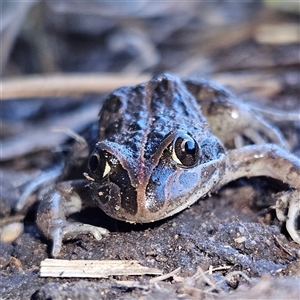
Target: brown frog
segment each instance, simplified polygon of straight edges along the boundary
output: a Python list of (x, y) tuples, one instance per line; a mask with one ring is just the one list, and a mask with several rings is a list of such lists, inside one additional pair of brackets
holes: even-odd
[[(106, 229), (85, 224), (67, 221), (66, 217), (72, 213), (80, 211), (85, 204), (92, 201), (111, 217), (131, 223), (146, 223), (156, 221), (178, 213), (191, 205), (200, 198), (218, 190), (227, 183), (240, 177), (269, 176), (290, 184), (290, 190), (275, 195), (277, 218), (282, 221), (286, 221), (287, 230), (294, 241), (300, 244), (300, 237), (296, 219), (300, 213), (300, 160), (285, 149), (286, 143), (280, 131), (265, 120), (249, 106), (241, 103), (227, 90), (208, 81), (182, 80), (174, 75), (162, 74), (145, 83), (133, 86), (119, 88), (108, 96), (100, 112), (97, 142), (88, 150), (87, 144), (82, 138), (76, 146), (76, 150), (71, 156), (75, 158), (79, 169), (87, 164), (87, 171), (76, 180), (59, 182), (45, 194), (39, 207), (37, 218), (37, 224), (47, 238), (53, 240), (52, 256), (58, 256), (64, 239), (73, 238), (82, 233), (91, 233), (97, 240), (109, 233)], [(254, 144), (244, 146), (244, 137)], [(224, 147), (231, 143), (236, 146), (229, 150)], [(67, 164), (62, 172), (66, 173), (71, 169)]]

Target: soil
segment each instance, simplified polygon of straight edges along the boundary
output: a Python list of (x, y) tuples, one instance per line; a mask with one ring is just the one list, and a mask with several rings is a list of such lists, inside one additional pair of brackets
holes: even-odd
[[(200, 200), (189, 208), (173, 217), (150, 225), (131, 225), (113, 220), (103, 214), (102, 210), (87, 209), (80, 214), (81, 220), (89, 219), (89, 223), (106, 224), (111, 231), (109, 236), (99, 241), (90, 236), (82, 235), (78, 239), (65, 242), (58, 259), (117, 260), (136, 260), (144, 266), (159, 268), (165, 274), (180, 267), (180, 271), (173, 277), (154, 285), (148, 282), (154, 276), (112, 276), (107, 279), (43, 278), (39, 277), (40, 262), (49, 256), (50, 244), (41, 234), (34, 222), (34, 210), (29, 213), (25, 219), (24, 231), (11, 245), (1, 242), (1, 281), (0, 285), (1, 299), (150, 299), (160, 299), (164, 297), (171, 299), (216, 299), (225, 295), (230, 299), (249, 299), (250, 295), (262, 294), (265, 299), (279, 299), (287, 296), (291, 299), (299, 299), (299, 263), (300, 247), (289, 238), (282, 225), (276, 220), (274, 211), (258, 208), (266, 205), (261, 203), (262, 199), (267, 199), (265, 187), (277, 186), (276, 182), (260, 178), (255, 178), (250, 180), (242, 179), (225, 187), (211, 197)], [(204, 276), (195, 276), (199, 270), (206, 271), (210, 268), (220, 268), (220, 270)], [(119, 282), (135, 281), (134, 287)], [(215, 284), (219, 287), (218, 291), (214, 291), (210, 288)], [(229, 274), (233, 274), (232, 278), (224, 277)], [(80, 216), (73, 216), (74, 220)], [(209, 291), (214, 292), (214, 297)]]

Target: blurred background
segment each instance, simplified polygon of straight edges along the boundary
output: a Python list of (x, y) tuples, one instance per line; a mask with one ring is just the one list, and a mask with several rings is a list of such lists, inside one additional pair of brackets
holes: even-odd
[(295, 74), (299, 66), (299, 3), (290, 1), (244, 1), (240, 2), (224, 1), (205, 2), (201, 1), (166, 1), (160, 2), (145, 0), (133, 1), (46, 1), (2, 2), (1, 11), (2, 18), (1, 27), (1, 73), (3, 77), (30, 74), (77, 72), (99, 72), (138, 73), (155, 73), (168, 70), (183, 76), (222, 74), (229, 72), (233, 75), (250, 75), (259, 70), (256, 74), (262, 75), (261, 71), (268, 75), (278, 72), (280, 67), (286, 74), (287, 84), (295, 84)]
[[(0, 215), (8, 215), (19, 197), (24, 186), (39, 174), (40, 170), (50, 168), (57, 159), (56, 154), (66, 150), (61, 144), (68, 138), (66, 134), (51, 131), (53, 127), (68, 128), (79, 131), (96, 118), (108, 88), (103, 92), (72, 95), (58, 96), (55, 92), (45, 97), (41, 94), (48, 84), (38, 84), (37, 92), (32, 96), (24, 95), (24, 80), (35, 74), (30, 84), (25, 83), (25, 88), (30, 91), (38, 80), (46, 75), (61, 76), (56, 84), (61, 83), (64, 89), (66, 76), (77, 73), (83, 82), (90, 74), (100, 75), (111, 83), (111, 90), (120, 87), (117, 78), (134, 78), (140, 82), (159, 72), (169, 71), (185, 77), (207, 77), (233, 89), (243, 101), (251, 101), (278, 109), (300, 110), (299, 19), (299, 2), (283, 1), (165, 1), (159, 2), (146, 0), (130, 1), (1, 1), (1, 70), (3, 98), (7, 97), (8, 84), (11, 92), (9, 102), (2, 98), (0, 112), (2, 195)], [(299, 149), (299, 123), (289, 124), (280, 124), (295, 154)], [(21, 93), (14, 95), (20, 87)]]

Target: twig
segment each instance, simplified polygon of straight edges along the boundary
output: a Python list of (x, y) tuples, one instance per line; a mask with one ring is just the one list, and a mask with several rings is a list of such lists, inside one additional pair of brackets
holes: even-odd
[(46, 259), (41, 262), (40, 273), (40, 277), (66, 277), (71, 278), (75, 277), (88, 278), (105, 278), (109, 276), (120, 275), (145, 275), (143, 274), (159, 275), (163, 273), (159, 270), (154, 268), (150, 268), (142, 266), (135, 260), (105, 260), (101, 261), (95, 260), (68, 260), (50, 259)]
[(149, 286), (145, 285), (141, 285), (141, 283), (137, 281), (123, 280), (125, 281), (120, 280), (116, 280), (116, 283), (117, 285), (129, 288), (136, 288), (146, 290), (150, 289), (149, 288)]
[(240, 271), (233, 271), (229, 273), (225, 276), (225, 277), (215, 283), (214, 286), (212, 286), (205, 290), (205, 292), (210, 292), (214, 290), (215, 288), (215, 286), (220, 286), (224, 281), (229, 279), (230, 278), (234, 276), (239, 275), (243, 277), (250, 283), (252, 282), (250, 278), (247, 275)]
[(215, 271), (226, 270), (232, 268), (232, 266), (222, 266), (214, 268), (212, 267), (214, 266), (210, 265), (209, 270), (205, 271), (205, 273), (208, 273), (209, 275), (213, 274), (211, 273)]
[(167, 274), (162, 275), (155, 278), (150, 279), (150, 281), (148, 282), (153, 283), (157, 282), (162, 281), (169, 278), (174, 276), (175, 275), (180, 271), (180, 267), (171, 272)]
[[(206, 276), (207, 270), (205, 273), (199, 265), (197, 271), (192, 277), (192, 278), (197, 280), (198, 279), (202, 277), (205, 283), (206, 283), (212, 288), (209, 288), (209, 293), (210, 291), (211, 290), (215, 290), (219, 292), (222, 292), (222, 289), (216, 284), (212, 282), (208, 276)], [(206, 292), (206, 291), (207, 290), (203, 291)]]
[(107, 93), (121, 86), (134, 85), (149, 80), (150, 75), (118, 74), (106, 73), (90, 74), (62, 74), (29, 76), (17, 78), (6, 79), (2, 81), (1, 96), (1, 100), (7, 100), (15, 98), (42, 97), (54, 97), (72, 95), (77, 95), (89, 93)]
[(14, 216), (9, 216), (2, 219), (0, 219), (0, 226), (3, 226), (10, 223), (19, 222), (24, 220), (25, 216), (23, 215), (16, 215)]
[(226, 278), (227, 280), (232, 277), (238, 275), (239, 275), (245, 278), (250, 284), (252, 281), (247, 275), (240, 271), (233, 271), (229, 273), (225, 276), (225, 280)]
[(85, 139), (74, 131), (74, 130), (68, 128), (54, 127), (52, 128), (53, 132), (62, 132), (66, 134), (77, 141), (78, 142), (82, 144), (86, 144), (87, 143)]
[(294, 257), (294, 256), (288, 249), (284, 247), (277, 237), (274, 235), (273, 236), (275, 240), (279, 246), (281, 249), (282, 247), (282, 250), (292, 257)]
[(297, 23), (280, 23), (282, 24), (268, 25), (263, 25), (258, 28), (256, 32), (254, 37), (257, 42), (263, 44), (280, 45), (284, 44), (299, 43), (300, 39), (299, 38), (299, 24)]

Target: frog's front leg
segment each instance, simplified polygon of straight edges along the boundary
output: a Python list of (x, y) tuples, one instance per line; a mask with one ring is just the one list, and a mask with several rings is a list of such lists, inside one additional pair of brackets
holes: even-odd
[(89, 149), (88, 144), (84, 137), (80, 136), (76, 133), (71, 130), (67, 129), (60, 129), (56, 128), (56, 131), (63, 131), (72, 137), (76, 139), (76, 143), (74, 143), (69, 152), (64, 164), (63, 166), (62, 162), (51, 168), (45, 171), (42, 171), (40, 175), (35, 179), (27, 185), (25, 187), (18, 201), (15, 206), (15, 211), (20, 211), (27, 205), (30, 200), (30, 195), (39, 190), (45, 187), (53, 185), (55, 182), (73, 178), (69, 175), (74, 175), (82, 174), (87, 159), (89, 154)]
[(63, 240), (76, 237), (81, 234), (91, 234), (98, 240), (99, 240), (110, 232), (103, 228), (76, 222), (67, 222), (66, 217), (73, 213), (78, 212), (83, 208), (84, 204), (81, 199), (85, 199), (86, 205), (91, 200), (85, 187), (87, 183), (86, 180), (76, 180), (72, 181), (68, 181), (57, 184), (54, 188), (50, 189), (44, 196), (38, 210), (37, 217), (37, 224), (45, 236), (53, 241), (51, 256), (56, 257), (60, 252)]
[(275, 194), (276, 206), (276, 213), (279, 220), (286, 221), (286, 227), (288, 232), (294, 241), (300, 244), (300, 233), (298, 221), (300, 216), (300, 159), (286, 151), (275, 145), (269, 144), (263, 145), (253, 145), (234, 150), (228, 151), (228, 158), (226, 170), (223, 178), (220, 183), (219, 187), (231, 181), (241, 177), (268, 176), (281, 181), (290, 185), (291, 190), (281, 193)]
[(252, 107), (238, 100), (235, 96), (225, 89), (218, 85), (205, 80), (201, 81), (200, 80), (196, 81), (187, 80), (185, 83), (188, 89), (195, 97), (201, 106), (201, 109), (207, 120), (210, 126), (212, 133), (218, 137), (225, 145), (229, 145), (233, 141), (236, 148), (242, 147), (244, 144), (244, 136), (255, 144), (274, 143), (279, 145), (284, 148), (288, 149), (288, 144), (279, 129), (271, 123), (266, 120), (260, 115), (254, 111)]

